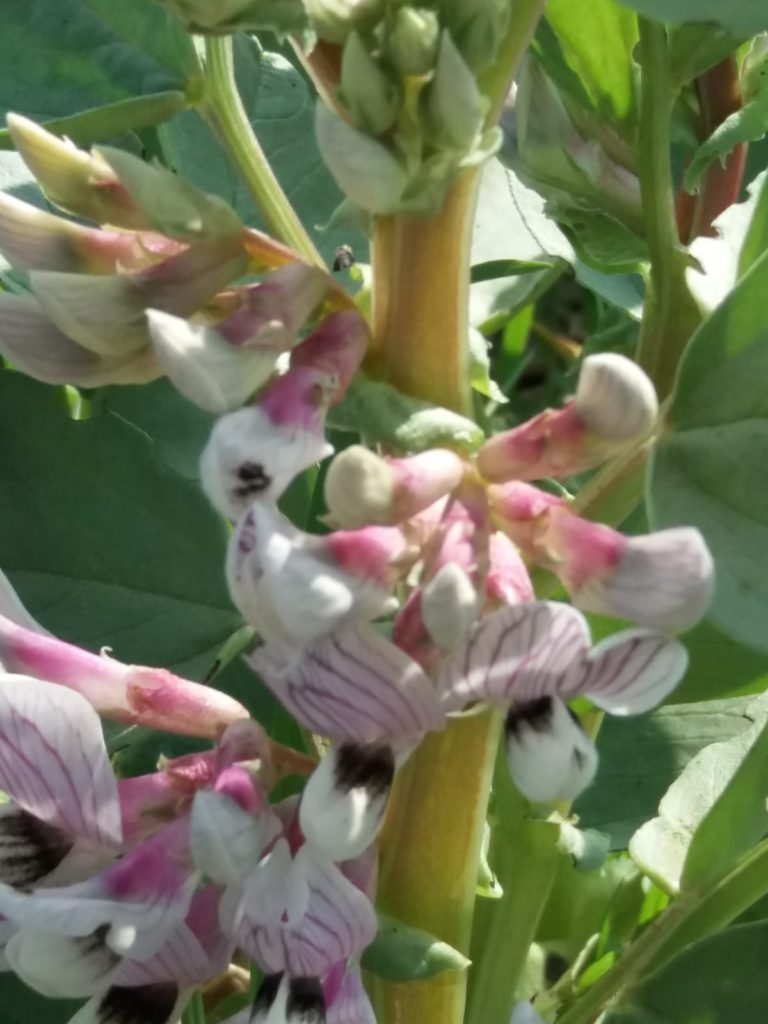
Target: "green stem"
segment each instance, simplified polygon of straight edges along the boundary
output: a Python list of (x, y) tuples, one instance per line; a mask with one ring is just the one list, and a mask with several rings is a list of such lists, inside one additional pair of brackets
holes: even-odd
[(639, 22), (639, 52), (641, 65), (640, 178), (644, 223), (651, 264), (637, 359), (654, 382), (660, 398), (664, 398), (671, 392), (677, 367), (684, 348), (700, 317), (685, 280), (686, 261), (677, 232), (671, 164), (670, 132), (674, 90), (669, 71), (667, 35), (664, 25), (641, 18)]
[(182, 1019), (184, 1024), (206, 1024), (206, 1016), (202, 998), (200, 991), (195, 991), (192, 995), (184, 1010)]
[(768, 891), (768, 838), (759, 844), (738, 863), (736, 867), (717, 884), (705, 891), (695, 890), (680, 896), (650, 924), (614, 967), (605, 974), (569, 1009), (559, 1018), (557, 1024), (592, 1024), (606, 1007), (618, 1001), (632, 986), (688, 945), (723, 928)]
[(323, 268), (325, 264), (276, 178), (252, 128), (236, 85), (231, 37), (209, 38), (205, 40), (206, 55), (205, 70), (205, 95), (200, 110), (220, 140), (249, 190), (270, 233), (276, 238), (292, 248), (307, 261)]

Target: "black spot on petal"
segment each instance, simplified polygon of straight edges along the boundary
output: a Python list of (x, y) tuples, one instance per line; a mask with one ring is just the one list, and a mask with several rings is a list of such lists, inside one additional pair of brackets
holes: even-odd
[(288, 996), (286, 1004), (286, 1017), (288, 1024), (324, 1024), (326, 1019), (324, 995), (321, 983), (317, 978), (307, 977), (290, 978)]
[(73, 842), (62, 830), (37, 818), (26, 811), (13, 805), (6, 805), (0, 809), (0, 881), (19, 890), (27, 890), (56, 869), (73, 847)]
[(560, 954), (552, 951), (547, 953), (544, 965), (544, 974), (546, 985), (549, 987), (555, 984), (565, 973), (568, 969), (568, 961)]
[(255, 999), (253, 1005), (251, 1016), (252, 1020), (260, 1014), (266, 1015), (272, 1006), (277, 996), (280, 985), (283, 977), (282, 972), (265, 976), (259, 988)]
[(241, 481), (243, 486), (235, 488), (234, 493), (239, 497), (245, 497), (262, 492), (270, 486), (272, 480), (266, 472), (262, 464), (251, 461), (246, 461), (239, 465), (236, 474), (237, 478)]
[(178, 984), (170, 982), (164, 982), (134, 987), (126, 987), (114, 986), (109, 989), (101, 1001), (95, 1013), (95, 1020), (100, 1024), (176, 1024), (170, 1021), (179, 993)]
[(395, 759), (391, 747), (385, 745), (363, 744), (344, 742), (335, 751), (334, 781), (337, 788), (341, 790), (350, 790), (356, 788), (366, 788), (373, 795), (385, 794), (391, 787), (395, 772)]
[(553, 703), (551, 697), (545, 696), (532, 701), (516, 704), (511, 707), (506, 718), (505, 727), (507, 736), (515, 739), (519, 738), (524, 729), (529, 728), (537, 732), (546, 732), (551, 726), (553, 715)]

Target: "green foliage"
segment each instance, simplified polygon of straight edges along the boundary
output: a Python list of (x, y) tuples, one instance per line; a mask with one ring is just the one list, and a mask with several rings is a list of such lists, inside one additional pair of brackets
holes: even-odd
[(688, 22), (713, 22), (725, 28), (735, 36), (751, 36), (759, 32), (768, 30), (768, 10), (762, 0), (735, 0), (731, 3), (725, 4), (718, 0), (617, 0), (624, 6), (632, 8), (642, 15), (660, 21), (678, 24)]
[(362, 957), (362, 965), (367, 971), (392, 981), (404, 982), (427, 979), (446, 971), (464, 971), (471, 962), (454, 948), (422, 930), (408, 926), (386, 915), (380, 915), (377, 936)]

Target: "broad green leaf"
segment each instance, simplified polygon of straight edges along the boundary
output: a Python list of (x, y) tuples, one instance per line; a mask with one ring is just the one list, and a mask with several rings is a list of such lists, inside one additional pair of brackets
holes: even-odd
[(72, 1000), (52, 999), (46, 998), (26, 987), (11, 971), (0, 973), (0, 1002), (3, 1008), (3, 1024), (66, 1024), (74, 1015), (80, 1004)]
[[(46, 121), (43, 126), (54, 134), (67, 137), (82, 147), (88, 147), (93, 143), (131, 131), (136, 131), (165, 122), (188, 106), (187, 98), (181, 91), (165, 91), (115, 102), (67, 117)], [(13, 143), (8, 130), (3, 128), (0, 132), (0, 149), (13, 149)]]
[[(340, 224), (321, 230), (330, 221), (343, 198), (322, 161), (314, 136), (314, 98), (304, 78), (284, 56), (276, 53), (262, 53), (254, 39), (237, 35), (235, 42), (237, 80), (245, 108), (259, 142), (290, 201), (329, 265), (339, 244), (350, 243), (357, 259), (366, 261), (367, 244), (356, 228)], [(180, 175), (203, 190), (223, 197), (249, 225), (263, 226), (247, 188), (208, 126), (195, 111), (188, 111), (161, 128), (160, 135), (167, 161)]]
[(735, 289), (695, 333), (681, 365), (670, 412), (672, 428), (653, 455), (649, 484), (649, 516), (655, 527), (687, 524), (699, 526), (714, 556), (716, 567), (716, 592), (709, 616), (713, 622), (739, 642), (763, 651), (768, 650), (768, 633), (764, 627), (768, 613), (768, 509), (762, 488), (768, 456), (768, 322), (765, 315), (765, 298), (768, 287), (768, 253), (754, 264)]
[(630, 853), (642, 869), (667, 890), (673, 892), (715, 881), (732, 867), (734, 862), (768, 831), (768, 811), (766, 807), (768, 767), (768, 700), (764, 696), (748, 706), (745, 713), (751, 724), (732, 738), (707, 746), (692, 759), (660, 801), (659, 816), (645, 823), (630, 840)]
[(655, 815), (662, 796), (688, 763), (703, 747), (738, 734), (751, 725), (744, 712), (754, 698), (738, 698), (697, 704), (683, 704), (664, 707), (648, 716), (624, 719), (607, 716), (599, 734), (598, 743), (600, 763), (595, 783), (577, 800), (575, 807), (581, 827), (598, 829), (611, 835), (613, 849), (626, 848), (630, 837), (642, 824)]
[(591, 104), (602, 120), (619, 128), (630, 138), (635, 134), (638, 113), (637, 92), (637, 71), (632, 56), (638, 37), (637, 21), (634, 15), (611, 0), (549, 0), (545, 15), (560, 42), (565, 60), (584, 88)]
[(379, 929), (373, 942), (365, 951), (362, 957), (362, 966), (367, 970), (390, 981), (404, 982), (426, 979), (446, 971), (464, 971), (471, 962), (457, 950), (421, 929), (414, 928), (384, 914), (379, 916)]
[(693, 156), (684, 178), (684, 186), (689, 193), (697, 191), (708, 168), (716, 160), (724, 161), (737, 145), (760, 140), (768, 133), (768, 86), (736, 111), (728, 116), (701, 145)]
[(163, 466), (149, 437), (109, 411), (80, 422), (70, 419), (60, 391), (5, 370), (0, 375), (0, 561), (34, 615), (55, 634), (95, 650), (108, 645), (121, 660), (171, 667), (199, 678), (211, 668), (219, 646), (241, 624), (227, 596), (223, 572), (225, 529), (195, 484)]
[(683, 951), (624, 995), (619, 1006), (608, 1011), (603, 1024), (756, 1024), (765, 1018), (765, 964), (768, 958), (768, 922), (758, 922), (733, 927), (698, 942)]
[(104, 0), (5, 0), (3, 7), (3, 29), (0, 40), (0, 115), (12, 109), (38, 120), (50, 120), (144, 94), (183, 89), (190, 66), (189, 53), (192, 43), (165, 11), (151, 0), (133, 0), (129, 5)]
[(544, 211), (545, 201), (534, 191), (523, 184), (515, 173), (495, 159), (488, 162), (482, 176), (474, 227), (471, 256), (473, 265), (509, 261), (530, 266), (540, 265), (544, 268), (526, 273), (479, 281), (470, 287), (470, 322), (478, 327), (497, 314), (510, 314), (528, 304), (565, 270), (566, 264), (574, 259), (572, 246), (555, 222)]
[(739, 39), (729, 34), (715, 24), (693, 23), (674, 27), (669, 30), (669, 55), (670, 73), (673, 81), (679, 88), (731, 54), (739, 44)]
[(690, 660), (689, 667), (682, 682), (668, 699), (668, 703), (679, 704), (761, 693), (768, 689), (768, 663), (764, 655), (737, 643), (709, 622), (703, 621), (683, 638)]
[(358, 376), (348, 389), (342, 401), (329, 412), (328, 422), (334, 429), (358, 433), (366, 443), (379, 442), (393, 446), (405, 453), (413, 453), (441, 445), (469, 451), (475, 450), (484, 439), (482, 430), (472, 421), (452, 411), (432, 405), (402, 394), (390, 385)]
[(721, 26), (737, 37), (748, 37), (768, 29), (768, 7), (763, 0), (733, 0), (729, 4), (719, 0), (618, 0), (621, 4), (655, 20), (677, 24), (689, 22), (712, 22)]
[(743, 276), (750, 268), (768, 249), (768, 173), (763, 172), (752, 184), (749, 190), (752, 201), (752, 210), (750, 222), (744, 238), (739, 257), (738, 268), (738, 276)]

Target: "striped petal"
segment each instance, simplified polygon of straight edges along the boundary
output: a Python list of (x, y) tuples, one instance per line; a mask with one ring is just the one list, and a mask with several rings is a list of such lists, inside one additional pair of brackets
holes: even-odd
[(688, 666), (688, 656), (685, 647), (677, 640), (649, 630), (635, 629), (617, 633), (597, 644), (588, 655), (585, 664), (576, 670), (571, 683), (572, 691), (585, 694), (600, 708), (614, 715), (641, 714), (662, 702), (681, 680)]
[(323, 989), (319, 979), (310, 977), (291, 978), (286, 975), (272, 974), (264, 979), (257, 993), (250, 1018), (250, 1024), (325, 1024), (326, 1019)]
[[(101, 847), (118, 847), (122, 839), (122, 832), (116, 782), (108, 757), (98, 716), (86, 700), (75, 692), (25, 676), (6, 675), (0, 679), (0, 786), (23, 810), (73, 837), (86, 839)], [(2, 818), (7, 826), (18, 825), (18, 819)]]
[(473, 701), (489, 701), (508, 704), (514, 701), (531, 701), (543, 696), (558, 693), (571, 665), (582, 662), (589, 645), (589, 631), (584, 617), (569, 605), (553, 602), (532, 602), (501, 609), (480, 622), (466, 646), (445, 662), (437, 682), (445, 711), (456, 711)]
[(16, 889), (26, 890), (35, 885), (52, 872), (61, 864), (73, 848), (73, 838), (59, 828), (49, 824), (12, 803), (0, 805), (0, 882)]
[(345, 973), (339, 989), (327, 1011), (327, 1024), (376, 1024), (376, 1018), (369, 999), (363, 985), (360, 970), (356, 968)]
[(69, 1024), (176, 1024), (189, 994), (188, 990), (181, 990), (177, 984), (172, 982), (163, 982), (134, 987), (112, 986), (102, 995), (97, 996), (82, 1007), (69, 1022)]
[(248, 660), (276, 695), (304, 726), (314, 732), (340, 740), (347, 739), (365, 743), (416, 738), (425, 732), (442, 728), (443, 718), (432, 683), (417, 664), (369, 624), (361, 623), (342, 628), (308, 646), (298, 663), (287, 665), (281, 652), (267, 644), (255, 651)]

